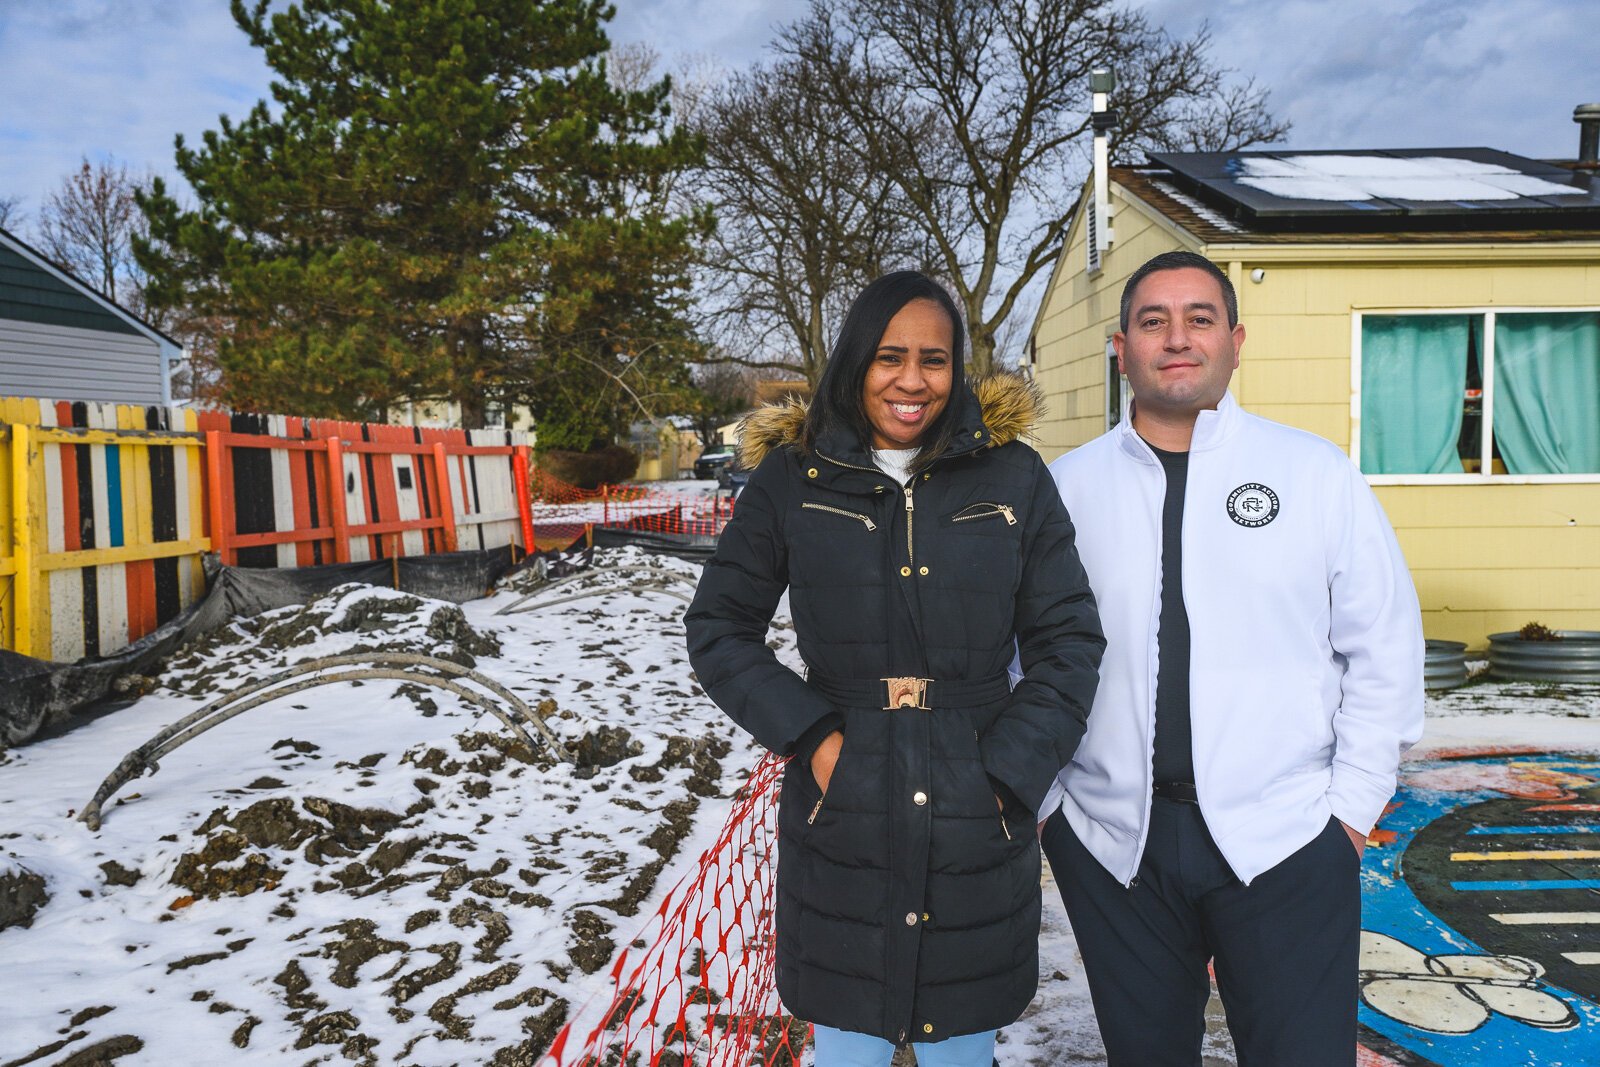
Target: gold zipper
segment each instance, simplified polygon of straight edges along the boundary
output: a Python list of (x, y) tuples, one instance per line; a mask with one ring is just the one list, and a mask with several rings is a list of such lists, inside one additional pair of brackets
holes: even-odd
[(815, 804), (807, 819), (808, 826), (813, 824), (821, 809), (825, 798), (825, 792)]
[(856, 519), (862, 522), (869, 532), (875, 531), (876, 525), (870, 517), (866, 515), (814, 502), (802, 502), (802, 508), (818, 510), (842, 516)]
[(1012, 841), (1013, 839), (1003, 813), (1003, 810), (1000, 817), (1001, 826), (1007, 840)]
[(914, 565), (913, 527), (914, 509), (912, 485), (906, 485), (904, 491), (907, 528), (907, 537), (908, 563)]
[[(1007, 525), (1015, 525), (1016, 521), (1013, 508), (1009, 505), (985, 502), (973, 505), (952, 517), (951, 522), (954, 523), (1001, 515), (1005, 518)], [(968, 514), (964, 513), (974, 507), (986, 507), (992, 510)]]
[(818, 452), (817, 455), (821, 458), (836, 465), (850, 469), (865, 471), (879, 475), (884, 474), (881, 470), (875, 467), (863, 467), (856, 465), (846, 463), (825, 455)]

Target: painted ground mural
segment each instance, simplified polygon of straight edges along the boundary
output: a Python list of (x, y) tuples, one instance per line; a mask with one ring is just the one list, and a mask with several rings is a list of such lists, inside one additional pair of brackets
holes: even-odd
[(1600, 1064), (1600, 757), (1544, 751), (1472, 749), (1437, 753), (1405, 766), (1400, 789), (1371, 839), (1364, 864), (1361, 976), (1362, 1067), (1576, 1067)]

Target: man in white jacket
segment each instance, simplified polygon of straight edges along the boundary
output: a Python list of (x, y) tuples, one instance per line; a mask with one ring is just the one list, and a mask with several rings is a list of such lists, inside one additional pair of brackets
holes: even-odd
[(1390, 526), (1360, 473), (1337, 447), (1319, 437), (1244, 413), (1227, 390), (1245, 334), (1227, 275), (1199, 255), (1177, 251), (1153, 258), (1128, 280), (1114, 346), (1134, 396), (1132, 419), (1052, 464), (1109, 640), (1086, 736), (1040, 812), (1044, 842), (1077, 938), (1111, 1067), (1198, 1066), (1212, 961), (1241, 1065), (1348, 1067), (1355, 1062), (1361, 854), (1367, 834), (1393, 794), (1399, 758), (1421, 733), (1423, 640), (1414, 588)]

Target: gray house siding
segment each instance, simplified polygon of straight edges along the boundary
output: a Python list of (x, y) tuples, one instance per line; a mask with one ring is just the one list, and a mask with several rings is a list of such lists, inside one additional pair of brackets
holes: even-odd
[(11, 235), (0, 230), (0, 396), (48, 397), (53, 399), (111, 401), (144, 405), (168, 403), (166, 372), (171, 358), (179, 356), (178, 344), (49, 263), (43, 256)]
[(162, 404), (161, 347), (152, 339), (135, 334), (36, 323), (0, 318), (0, 396), (43, 397), (65, 400), (94, 400), (146, 405)]

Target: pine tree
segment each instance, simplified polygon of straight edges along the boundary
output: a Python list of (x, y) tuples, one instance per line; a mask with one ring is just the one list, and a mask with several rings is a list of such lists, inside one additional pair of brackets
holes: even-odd
[[(708, 221), (698, 214), (672, 215), (653, 192), (698, 156), (693, 138), (666, 130), (666, 83), (627, 93), (608, 84), (604, 61), (611, 8), (601, 0), (305, 0), (269, 17), (267, 0), (232, 0), (233, 17), (272, 68), (274, 107), (261, 102), (238, 124), (223, 116), (198, 149), (177, 141), (177, 165), (198, 201), (186, 209), (160, 184), (140, 200), (151, 230), (137, 251), (152, 275), (151, 300), (186, 304), (222, 323), (216, 345), (226, 399), (235, 406), (339, 417), (382, 417), (397, 402), (437, 399), (459, 402), (466, 425), (480, 425), (485, 407), (529, 394), (528, 384), (583, 330), (639, 346), (643, 329), (678, 348), (690, 342), (675, 308), (683, 290), (688, 246)], [(590, 367), (591, 393), (621, 393), (604, 367)]]

